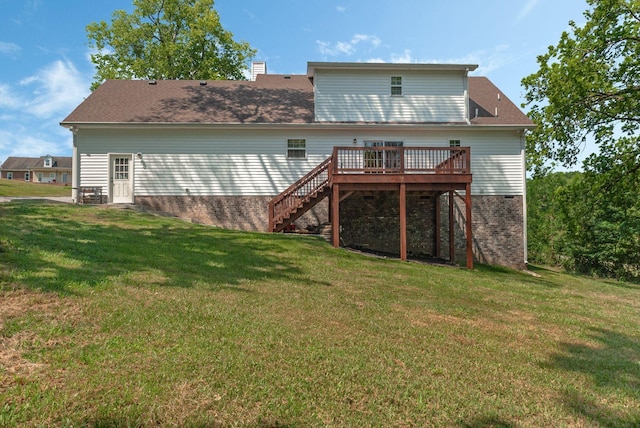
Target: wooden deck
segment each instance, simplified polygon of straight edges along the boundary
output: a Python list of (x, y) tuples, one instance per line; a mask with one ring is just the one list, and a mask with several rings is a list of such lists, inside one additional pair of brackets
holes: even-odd
[[(453, 230), (453, 203), (456, 195), (465, 201), (465, 229), (467, 253), (467, 267), (473, 268), (471, 213), (471, 187), (472, 177), (470, 163), (470, 148), (463, 147), (335, 147), (331, 156), (269, 203), (269, 230), (278, 232), (282, 230), (323, 199), (328, 196), (329, 200), (333, 245), (338, 247), (340, 240), (340, 200), (350, 192), (361, 191), (398, 191), (400, 196), (400, 256), (403, 261), (407, 259), (406, 215), (406, 192), (428, 192), (439, 197), (446, 193), (449, 197), (449, 244), (449, 260), (454, 261)], [(440, 213), (436, 212), (436, 235), (440, 234)], [(460, 195), (457, 191), (464, 191), (464, 196)]]

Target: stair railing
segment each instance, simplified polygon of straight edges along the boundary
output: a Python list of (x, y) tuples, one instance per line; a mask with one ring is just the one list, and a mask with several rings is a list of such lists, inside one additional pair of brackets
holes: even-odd
[(330, 173), (332, 164), (332, 157), (329, 157), (321, 163), (291, 186), (274, 198), (269, 203), (269, 231), (274, 231), (277, 225), (281, 223), (293, 213), (297, 209), (301, 207), (308, 202), (317, 194), (323, 191), (329, 184)]

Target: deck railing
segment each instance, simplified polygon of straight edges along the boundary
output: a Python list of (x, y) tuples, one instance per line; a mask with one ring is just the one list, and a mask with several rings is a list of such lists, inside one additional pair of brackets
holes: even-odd
[(458, 174), (470, 174), (470, 150), (466, 147), (333, 147), (333, 174), (350, 174), (367, 173), (390, 174), (427, 174), (431, 173)]
[(466, 147), (397, 147), (334, 147), (332, 155), (287, 189), (269, 202), (269, 230), (273, 231), (280, 228), (292, 219), (291, 215), (301, 209), (305, 204), (317, 202), (317, 195), (326, 196), (325, 192), (331, 184), (331, 175), (352, 174), (470, 174), (470, 150)]

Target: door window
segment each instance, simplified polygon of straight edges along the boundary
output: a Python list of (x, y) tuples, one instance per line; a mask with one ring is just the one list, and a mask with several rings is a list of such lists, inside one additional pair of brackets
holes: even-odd
[(129, 180), (129, 157), (116, 157), (114, 160), (114, 180)]

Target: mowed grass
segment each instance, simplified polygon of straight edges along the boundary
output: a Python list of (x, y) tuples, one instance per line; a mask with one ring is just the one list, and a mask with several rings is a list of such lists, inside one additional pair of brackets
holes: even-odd
[(50, 196), (59, 197), (64, 196), (71, 197), (71, 186), (57, 185), (45, 183), (40, 183), (26, 182), (19, 180), (14, 180), (0, 179), (0, 197), (31, 197)]
[(640, 287), (634, 284), (588, 279), (536, 268), (539, 277), (505, 269), (477, 265), (475, 271), (365, 256), (334, 248), (316, 237), (228, 231), (126, 210), (21, 202), (0, 205), (0, 426), (230, 426), (269, 427), (320, 426), (439, 426), (472, 427), (581, 426), (640, 426)]

